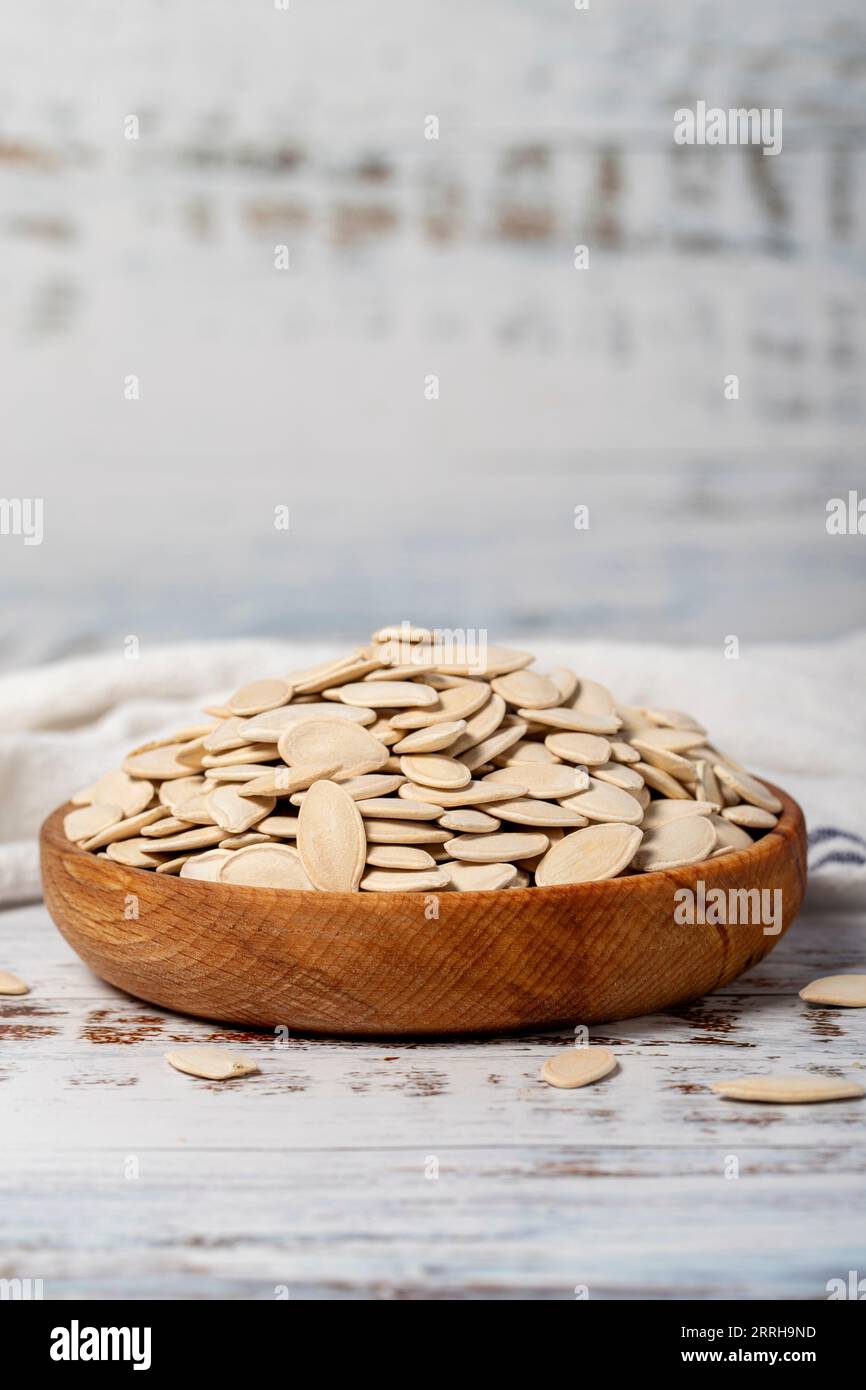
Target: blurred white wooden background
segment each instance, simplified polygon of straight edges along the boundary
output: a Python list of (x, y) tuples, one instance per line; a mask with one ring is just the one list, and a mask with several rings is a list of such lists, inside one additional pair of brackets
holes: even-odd
[[(707, 3), (703, 0), (597, 0), (583, 13), (567, 1), (291, 0), (286, 12), (269, 0), (112, 3), (9, 0), (0, 18), (0, 414), (3, 496), (45, 498), (45, 543), (0, 536), (0, 666), (142, 638), (359, 632), (394, 616), (520, 635), (524, 631), (721, 641), (723, 636), (813, 638), (866, 621), (863, 537), (826, 535), (826, 500), (865, 486), (863, 444), (866, 15), (856, 0)], [(784, 151), (674, 147), (672, 111), (695, 101), (783, 108)], [(291, 530), (274, 531), (276, 505), (290, 506)], [(574, 530), (575, 505), (590, 506), (590, 530)], [(590, 247), (589, 270), (573, 269), (575, 245)], [(289, 246), (290, 270), (274, 269), (274, 246)], [(739, 375), (740, 400), (724, 400), (723, 380)], [(141, 399), (123, 399), (128, 375), (140, 377)], [(439, 376), (440, 399), (424, 399), (428, 375)], [(127, 116), (138, 116), (140, 139), (123, 138)], [(440, 139), (423, 138), (427, 116), (438, 116)]]

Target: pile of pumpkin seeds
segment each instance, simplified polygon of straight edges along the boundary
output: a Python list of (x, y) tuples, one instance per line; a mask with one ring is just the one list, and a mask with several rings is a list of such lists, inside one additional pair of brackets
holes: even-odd
[(774, 793), (714, 745), (698, 720), (678, 710), (622, 704), (604, 686), (565, 667), (536, 671), (531, 653), (495, 646), (444, 648), (437, 634), (405, 624), (376, 632), (369, 643), (319, 666), (249, 683), (205, 711), (208, 721), (132, 750), (121, 766), (74, 796), (64, 823), (66, 836), (81, 847), (125, 865), (229, 884), (318, 891), (428, 892), (507, 889), (580, 883), (689, 865), (745, 849), (775, 824), (782, 805)]

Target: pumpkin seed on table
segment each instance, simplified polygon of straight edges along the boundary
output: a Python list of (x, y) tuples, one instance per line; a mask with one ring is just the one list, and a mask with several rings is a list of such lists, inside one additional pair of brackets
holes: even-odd
[(834, 1078), (803, 1073), (780, 1075), (762, 1075), (742, 1077), (712, 1084), (712, 1090), (728, 1099), (781, 1104), (811, 1103), (845, 1099), (862, 1098), (866, 1092), (861, 1084)]
[(174, 1069), (189, 1075), (208, 1080), (229, 1080), (256, 1073), (259, 1069), (256, 1064), (237, 1054), (221, 1048), (195, 1045), (179, 1048), (165, 1054), (165, 1059)]
[(540, 1075), (547, 1084), (558, 1088), (569, 1089), (578, 1088), (596, 1081), (609, 1074), (616, 1066), (616, 1059), (608, 1048), (588, 1046), (567, 1049), (544, 1061)]
[(367, 843), (363, 820), (356, 802), (334, 782), (320, 780), (311, 787), (300, 809), (297, 840), (298, 850), (303, 866), (314, 887), (322, 891), (349, 892), (357, 890), (365, 867)]
[(799, 991), (799, 995), (805, 1002), (822, 1005), (858, 1008), (866, 1007), (866, 974), (842, 974), (816, 979)]
[(0, 996), (17, 996), (24, 995), (30, 992), (30, 986), (16, 975), (10, 972), (4, 970), (0, 970)]
[(536, 885), (549, 886), (606, 880), (616, 876), (631, 863), (642, 839), (642, 833), (638, 827), (619, 823), (593, 825), (573, 832), (551, 847), (535, 871)]
[(394, 753), (398, 755), (419, 754), (439, 752), (447, 748), (465, 732), (468, 726), (466, 720), (460, 719), (430, 726), (416, 731), (398, 739), (393, 745)]
[(432, 892), (445, 889), (450, 885), (450, 875), (446, 869), (438, 867), (429, 870), (417, 872), (374, 868), (366, 872), (360, 882), (360, 888), (365, 891), (388, 892)]
[(296, 851), (288, 846), (260, 843), (230, 853), (229, 857), (219, 867), (218, 882), (244, 886), (293, 890), (311, 891), (313, 886)]

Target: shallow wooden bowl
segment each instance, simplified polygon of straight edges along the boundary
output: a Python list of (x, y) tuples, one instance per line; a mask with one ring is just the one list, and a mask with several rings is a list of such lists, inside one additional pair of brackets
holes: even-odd
[(123, 866), (70, 845), (62, 831), (63, 806), (47, 820), (40, 835), (46, 904), (57, 926), (78, 955), (103, 979), (141, 999), (190, 1015), (271, 1029), (281, 1024), (294, 1031), (349, 1035), (476, 1033), (608, 1021), (668, 1008), (726, 984), (766, 955), (781, 935), (765, 935), (762, 925), (676, 924), (674, 892), (679, 888), (782, 889), (783, 931), (800, 908), (806, 877), (805, 825), (799, 806), (779, 790), (785, 808), (777, 826), (751, 848), (683, 869), (573, 886), (443, 894), (306, 893), (199, 882)]

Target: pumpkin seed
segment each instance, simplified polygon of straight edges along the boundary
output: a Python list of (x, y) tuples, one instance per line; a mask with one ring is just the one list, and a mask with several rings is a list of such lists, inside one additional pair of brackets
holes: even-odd
[(546, 1059), (541, 1068), (541, 1079), (551, 1086), (567, 1089), (578, 1088), (596, 1081), (609, 1074), (616, 1066), (616, 1059), (609, 1049), (602, 1047), (574, 1047), (558, 1053), (553, 1057)]
[(189, 1075), (210, 1080), (229, 1080), (256, 1073), (258, 1069), (255, 1063), (225, 1049), (203, 1046), (187, 1046), (165, 1053), (165, 1060), (175, 1069)]
[(843, 974), (816, 979), (799, 991), (801, 999), (809, 1003), (847, 1007), (866, 1007), (866, 974)]
[(642, 832), (635, 826), (612, 823), (594, 825), (573, 832), (551, 847), (535, 869), (536, 885), (547, 886), (605, 880), (618, 875), (632, 860), (641, 842)]
[(23, 995), (30, 992), (30, 986), (25, 983), (20, 977), (10, 972), (0, 970), (0, 995), (5, 996), (14, 996)]
[(312, 890), (313, 886), (296, 851), (288, 846), (260, 843), (230, 853), (229, 857), (220, 864), (218, 882), (240, 885), (275, 889)]
[(364, 870), (367, 844), (363, 821), (357, 803), (336, 783), (324, 780), (313, 784), (300, 808), (297, 841), (298, 849), (304, 868), (314, 887), (322, 891), (343, 892), (357, 891)]
[(866, 1092), (860, 1084), (822, 1075), (804, 1074), (748, 1076), (712, 1084), (712, 1090), (726, 1098), (738, 1100), (784, 1104), (820, 1102), (843, 1099), (861, 1098)]
[(482, 891), (496, 891), (510, 888), (518, 880), (518, 871), (515, 865), (507, 863), (471, 863), (454, 860), (449, 862), (448, 867), (452, 888), (459, 892)]

